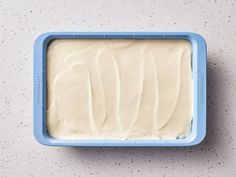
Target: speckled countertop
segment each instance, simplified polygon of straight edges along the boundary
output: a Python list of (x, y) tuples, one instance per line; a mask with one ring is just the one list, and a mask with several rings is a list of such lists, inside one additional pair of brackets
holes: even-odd
[[(145, 176), (178, 177), (217, 176), (236, 177), (236, 171), (236, 37), (236, 0), (214, 0), (204, 1), (178, 0), (174, 1), (136, 0), (129, 1), (125, 0), (102, 0), (98, 1), (86, 0), (80, 0), (76, 1), (70, 0), (61, 1), (49, 0), (32, 1), (28, 0), (0, 0), (0, 125), (0, 177), (26, 177), (30, 176), (40, 177), (53, 176), (57, 177), (72, 176), (102, 176), (106, 177), (115, 176)], [(41, 145), (34, 139), (32, 131), (32, 59), (34, 39), (41, 33), (49, 31), (190, 31), (202, 34), (206, 39), (208, 46), (208, 129), (206, 138), (202, 144), (191, 148), (70, 148), (48, 147)]]

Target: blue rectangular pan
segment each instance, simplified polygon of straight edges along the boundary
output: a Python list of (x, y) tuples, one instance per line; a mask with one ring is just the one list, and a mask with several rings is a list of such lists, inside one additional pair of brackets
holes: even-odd
[[(206, 83), (207, 79), (206, 74), (206, 44), (204, 38), (198, 34), (186, 32), (51, 32), (42, 34), (35, 40), (34, 49), (34, 71), (33, 80), (34, 84), (33, 103), (33, 119), (34, 133), (35, 137), (41, 144), (55, 146), (190, 146), (198, 144), (204, 139), (206, 132)], [(65, 140), (52, 138), (47, 132), (46, 123), (46, 104), (47, 100), (46, 87), (46, 72), (47, 74), (46, 65), (46, 53), (49, 42), (55, 39), (88, 39), (94, 39), (164, 39), (184, 39), (190, 41), (192, 48), (192, 65), (194, 96), (194, 108), (192, 124), (192, 129), (190, 135), (185, 138), (172, 140), (151, 140), (147, 139), (139, 140), (95, 140), (91, 139), (83, 140)]]

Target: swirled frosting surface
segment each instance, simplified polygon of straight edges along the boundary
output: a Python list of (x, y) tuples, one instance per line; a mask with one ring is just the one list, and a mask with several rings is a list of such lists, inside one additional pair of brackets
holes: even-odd
[(122, 40), (112, 39), (108, 40), (98, 39), (58, 39), (51, 42), (47, 51), (47, 128), (50, 135), (55, 138), (66, 139), (173, 139), (186, 137), (189, 133), (191, 129), (191, 122), (193, 114), (193, 86), (191, 64), (191, 44), (185, 40)]

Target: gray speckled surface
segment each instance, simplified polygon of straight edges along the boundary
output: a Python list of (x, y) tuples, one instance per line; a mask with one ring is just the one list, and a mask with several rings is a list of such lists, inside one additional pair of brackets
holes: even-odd
[[(0, 122), (0, 177), (55, 176), (55, 177), (70, 176), (125, 176), (178, 176), (186, 177), (197, 176), (223, 176), (236, 177), (236, 60), (236, 0), (187, 1), (183, 0), (173, 1), (169, 0), (161, 1), (150, 0), (142, 1), (135, 0), (131, 1), (123, 0), (103, 0), (99, 1), (85, 0), (74, 1), (70, 0), (61, 1), (49, 0), (32, 1), (28, 0), (0, 0)], [(191, 148), (79, 148), (68, 148), (48, 147), (38, 144), (32, 135), (32, 64), (33, 42), (37, 35), (47, 31), (187, 31), (198, 32), (204, 36), (208, 45), (208, 127), (207, 136), (202, 144)]]

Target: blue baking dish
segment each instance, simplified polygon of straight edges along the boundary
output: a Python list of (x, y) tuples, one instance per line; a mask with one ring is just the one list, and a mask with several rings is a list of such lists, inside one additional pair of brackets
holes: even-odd
[[(51, 32), (42, 34), (35, 40), (34, 49), (34, 73), (33, 80), (34, 84), (33, 103), (33, 117), (34, 133), (35, 137), (41, 144), (55, 146), (190, 146), (198, 144), (204, 139), (206, 132), (206, 79), (207, 81), (206, 72), (206, 44), (204, 38), (198, 34), (187, 32)], [(104, 39), (164, 39), (184, 39), (190, 41), (192, 48), (192, 67), (194, 95), (194, 108), (192, 124), (192, 129), (190, 135), (182, 139), (168, 140), (148, 140), (150, 139), (142, 140), (95, 140), (91, 139), (83, 140), (65, 140), (52, 138), (47, 132), (46, 123), (46, 102), (47, 98), (46, 87), (46, 57), (47, 47), (50, 41), (61, 38), (70, 39), (85, 39), (89, 38)]]

